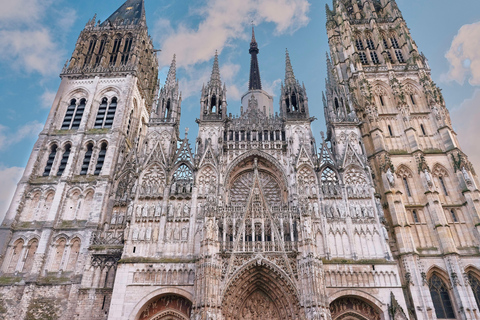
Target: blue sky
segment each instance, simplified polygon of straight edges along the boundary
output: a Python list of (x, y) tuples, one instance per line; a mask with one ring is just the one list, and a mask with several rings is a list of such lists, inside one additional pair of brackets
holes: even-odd
[[(325, 26), (325, 3), (332, 0), (209, 0), (187, 1), (146, 0), (147, 23), (157, 49), (162, 49), (159, 58), (161, 68), (160, 80), (163, 85), (173, 54), (177, 53), (178, 76), (183, 94), (181, 132), (189, 126), (192, 141), (197, 131), (195, 120), (199, 114), (199, 101), (202, 84), (208, 82), (215, 50), (219, 51), (222, 80), (227, 84), (228, 113), (239, 113), (240, 97), (247, 89), (250, 56), (248, 52), (252, 19), (256, 26), (256, 36), (260, 49), (259, 61), (263, 87), (276, 98), (274, 104), (277, 111), (280, 83), (284, 77), (285, 48), (289, 50), (296, 77), (306, 86), (311, 114), (319, 119), (313, 125), (314, 134), (319, 138), (319, 132), (325, 129), (321, 93), (324, 88), (325, 68), (325, 54), (328, 50)], [(97, 19), (104, 20), (124, 2), (113, 0), (96, 1), (90, 0), (75, 1), (69, 0), (3, 0), (0, 15), (0, 57), (0, 107), (3, 115), (0, 120), (0, 221), (4, 213), (16, 184), (26, 164), (34, 143), (46, 119), (60, 81), (58, 74), (72, 52), (79, 34), (87, 22), (97, 12)], [(445, 0), (397, 0), (416, 43), (429, 60), (433, 77), (443, 92), (462, 146), (480, 171), (480, 150), (473, 139), (478, 133), (480, 91), (480, 0), (449, 1)]]

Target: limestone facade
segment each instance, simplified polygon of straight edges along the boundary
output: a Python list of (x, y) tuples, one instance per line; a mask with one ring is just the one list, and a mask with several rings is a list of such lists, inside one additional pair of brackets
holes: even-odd
[[(193, 149), (187, 133), (180, 135), (181, 99), (174, 57), (164, 86), (157, 84), (158, 67), (146, 24), (143, 0), (127, 0), (106, 22), (89, 21), (80, 35), (74, 53), (61, 72), (62, 81), (50, 113), (0, 230), (0, 316), (10, 319), (80, 319), (376, 319), (479, 319), (478, 177), (459, 147), (439, 90), (431, 80), (427, 60), (418, 53), (394, 0), (334, 1), (333, 11), (327, 8), (327, 31), (331, 48), (324, 104), (328, 131), (317, 144), (312, 133), (307, 90), (296, 78), (287, 52), (278, 112), (274, 112), (272, 96), (261, 88), (258, 43), (253, 33), (250, 51), (252, 61), (249, 89), (242, 98), (241, 115), (228, 114), (227, 94), (216, 54), (210, 80), (201, 90), (197, 137)], [(382, 40), (383, 31), (389, 34), (386, 45)]]

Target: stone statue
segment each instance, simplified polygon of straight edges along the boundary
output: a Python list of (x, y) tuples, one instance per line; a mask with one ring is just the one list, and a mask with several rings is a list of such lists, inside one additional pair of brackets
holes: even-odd
[(386, 173), (386, 176), (389, 183), (392, 188), (395, 184), (395, 178), (390, 168), (389, 167)]
[(314, 209), (314, 214), (317, 219), (319, 216), (319, 207), (317, 202), (316, 201), (313, 205)]
[(306, 238), (311, 239), (312, 232), (310, 220), (309, 219), (305, 219), (303, 223), (303, 227), (305, 235)]
[(177, 184), (176, 180), (174, 180), (171, 187), (171, 192), (172, 194), (176, 194), (177, 190)]
[(139, 232), (137, 228), (136, 227), (133, 229), (132, 240), (136, 241), (137, 239), (138, 241)]
[(425, 168), (424, 172), (427, 183), (430, 186), (432, 186), (432, 178), (430, 172), (426, 169)]
[(149, 226), (146, 231), (146, 235), (145, 239), (147, 240), (151, 240), (152, 230), (151, 226), (150, 228)]
[(207, 219), (205, 227), (205, 238), (208, 239), (212, 240), (216, 240), (216, 233), (218, 229), (218, 226), (216, 226), (213, 220), (214, 219)]
[(185, 204), (183, 208), (183, 217), (189, 217), (190, 215), (190, 208), (188, 204)]

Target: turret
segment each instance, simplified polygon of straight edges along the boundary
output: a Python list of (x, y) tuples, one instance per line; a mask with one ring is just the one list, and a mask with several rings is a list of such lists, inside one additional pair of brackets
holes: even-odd
[(176, 78), (176, 56), (174, 55), (167, 77), (165, 84), (161, 89), (160, 92), (157, 105), (151, 116), (153, 121), (159, 122), (175, 124), (179, 124), (181, 113), (181, 102), (182, 100), (177, 79)]
[(227, 106), (226, 95), (226, 87), (224, 83), (222, 86), (218, 57), (218, 52), (215, 55), (211, 77), (206, 87), (203, 85), (202, 91), (201, 102), (201, 111), (200, 120), (213, 121), (224, 120), (227, 114), (226, 110)]
[(286, 59), (285, 80), (283, 85), (282, 83), (281, 94), (280, 109), (281, 115), (286, 117), (288, 119), (304, 119), (309, 118), (308, 101), (306, 91), (304, 86), (300, 85), (298, 81), (296, 80), (289, 56), (288, 49), (286, 52)]

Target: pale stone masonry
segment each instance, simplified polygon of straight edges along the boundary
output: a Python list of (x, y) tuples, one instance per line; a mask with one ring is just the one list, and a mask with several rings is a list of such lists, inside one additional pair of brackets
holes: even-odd
[(240, 116), (228, 113), (226, 85), (222, 82), (217, 54), (214, 60), (210, 81), (201, 88), (197, 137), (193, 143), (179, 132), (182, 98), (176, 74), (176, 56), (173, 60), (164, 86), (158, 83), (158, 65), (147, 27), (143, 0), (128, 0), (104, 22), (90, 20), (80, 35), (74, 53), (61, 72), (62, 81), (45, 126), (38, 139), (0, 231), (0, 318), (11, 319), (183, 319), (480, 319), (479, 181), (467, 157), (460, 149), (439, 89), (431, 80), (427, 59), (419, 53), (394, 0), (335, 0), (332, 9), (327, 7), (327, 31), (330, 48), (324, 105), (327, 129), (320, 142), (313, 138), (310, 110), (322, 107), (309, 104), (306, 87), (296, 79), (288, 50), (277, 112), (271, 93), (262, 91), (259, 62), (262, 56), (253, 30), (250, 48), (251, 61), (249, 90), (243, 95)]

